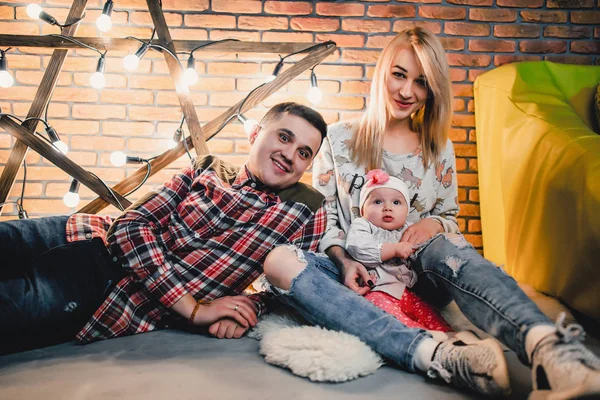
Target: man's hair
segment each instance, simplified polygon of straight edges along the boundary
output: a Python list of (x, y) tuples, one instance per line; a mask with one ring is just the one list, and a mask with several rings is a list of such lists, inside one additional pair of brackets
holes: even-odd
[(260, 125), (263, 126), (279, 118), (284, 114), (294, 115), (304, 119), (317, 129), (321, 134), (322, 138), (321, 143), (326, 136), (327, 132), (327, 125), (320, 113), (309, 107), (293, 102), (286, 102), (284, 103), (280, 103), (274, 106), (266, 113), (261, 121)]

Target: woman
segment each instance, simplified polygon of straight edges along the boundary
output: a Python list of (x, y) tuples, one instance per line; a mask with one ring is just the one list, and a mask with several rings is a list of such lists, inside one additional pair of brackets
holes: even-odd
[(400, 240), (411, 242), (416, 249), (408, 264), (419, 275), (414, 291), (427, 300), (441, 307), (454, 299), (465, 315), (477, 326), (495, 336), (516, 352), (523, 363), (533, 366), (534, 391), (549, 390), (563, 397), (570, 397), (582, 393), (600, 393), (600, 360), (581, 344), (582, 330), (577, 326), (563, 327), (560, 320), (555, 326), (519, 288), (515, 281), (478, 254), (459, 233), (456, 218), (458, 211), (456, 172), (453, 146), (447, 135), (450, 127), (452, 98), (446, 56), (439, 40), (421, 27), (400, 32), (381, 53), (374, 73), (369, 103), (361, 121), (332, 125), (314, 168), (315, 187), (325, 195), (328, 217), (327, 230), (319, 248), (330, 258), (288, 247), (277, 248), (267, 258), (264, 268), (275, 292), (313, 323), (357, 335), (375, 350), (408, 371), (418, 371), (460, 387), (488, 395), (508, 394), (510, 389), (504, 356), (494, 339), (465, 343), (458, 338), (438, 342), (423, 330), (408, 328), (359, 296), (369, 291), (368, 287), (359, 283), (370, 279), (364, 266), (351, 258), (344, 249), (345, 235), (352, 219), (358, 216), (359, 192), (367, 170), (380, 168), (404, 181), (414, 194), (408, 221), (412, 224)]

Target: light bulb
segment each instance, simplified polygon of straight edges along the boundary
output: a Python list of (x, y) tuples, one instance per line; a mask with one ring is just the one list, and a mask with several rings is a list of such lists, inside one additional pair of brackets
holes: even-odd
[(26, 11), (26, 12), (30, 18), (35, 19), (39, 19), (41, 12), (43, 11), (41, 7), (37, 4), (31, 4), (27, 6)]
[(317, 87), (311, 87), (308, 91), (307, 93), (307, 97), (309, 101), (313, 104), (319, 104), (322, 99), (322, 94), (321, 90)]
[(128, 54), (124, 59), (124, 67), (128, 70), (132, 71), (136, 69), (139, 65), (140, 60), (139, 57), (134, 54)]
[(183, 75), (184, 81), (188, 86), (194, 85), (198, 80), (198, 75), (195, 69), (190, 68), (186, 68)]
[(116, 151), (112, 153), (111, 154), (110, 159), (112, 164), (118, 167), (120, 167), (126, 164), (127, 158), (126, 154), (124, 152), (120, 151)]
[(96, 20), (96, 25), (98, 29), (102, 32), (106, 32), (110, 30), (112, 26), (112, 21), (110, 16), (105, 14), (101, 14)]
[(7, 71), (0, 71), (0, 87), (5, 88), (11, 87), (14, 83), (14, 79), (11, 74)]
[(247, 119), (249, 120), (244, 121), (243, 126), (244, 126), (244, 130), (246, 134), (250, 134), (254, 128), (254, 127), (258, 125), (258, 123), (257, 121), (252, 119)]
[(274, 81), (276, 78), (276, 76), (274, 75), (270, 75), (265, 78), (265, 82), (269, 83), (270, 82)]
[(94, 72), (90, 77), (90, 78), (89, 82), (92, 87), (97, 89), (101, 89), (105, 86), (105, 82), (106, 82), (104, 74), (101, 72)]
[(67, 144), (60, 140), (57, 141), (52, 144), (61, 152), (66, 155), (67, 154), (69, 149), (67, 145)]
[(68, 207), (75, 207), (78, 205), (80, 201), (80, 197), (78, 193), (74, 193), (69, 191), (63, 196), (63, 200), (64, 204)]

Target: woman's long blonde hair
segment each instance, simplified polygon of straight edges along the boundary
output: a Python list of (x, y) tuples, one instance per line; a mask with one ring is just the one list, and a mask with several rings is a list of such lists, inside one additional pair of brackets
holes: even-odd
[(387, 80), (390, 73), (391, 64), (397, 51), (401, 48), (408, 48), (413, 50), (422, 68), (428, 87), (428, 96), (424, 106), (411, 116), (410, 128), (418, 133), (422, 151), (423, 163), (425, 168), (437, 161), (446, 143), (451, 124), (452, 108), (452, 96), (448, 65), (443, 47), (437, 37), (426, 29), (416, 27), (401, 32), (387, 45), (381, 53), (375, 68), (371, 86), (370, 97), (366, 110), (360, 122), (359, 129), (350, 142), (350, 153), (354, 162), (359, 165), (364, 165), (369, 170), (382, 167), (383, 137), (391, 117), (388, 107)]

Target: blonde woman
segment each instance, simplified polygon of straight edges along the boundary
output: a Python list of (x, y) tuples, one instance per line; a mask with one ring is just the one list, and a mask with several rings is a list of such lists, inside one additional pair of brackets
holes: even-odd
[(381, 53), (374, 73), (367, 110), (359, 121), (340, 123), (329, 127), (328, 135), (313, 168), (314, 186), (326, 196), (327, 228), (319, 247), (327, 256), (285, 247), (276, 248), (266, 259), (264, 270), (276, 293), (313, 323), (356, 335), (378, 352), (405, 370), (417, 372), (484, 395), (502, 395), (511, 391), (503, 352), (494, 338), (481, 341), (463, 333), (439, 343), (423, 330), (407, 327), (398, 320), (375, 307), (362, 297), (370, 288), (364, 284), (370, 278), (364, 266), (350, 257), (344, 249), (346, 234), (352, 220), (359, 217), (359, 195), (367, 171), (378, 168), (405, 181), (411, 192), (411, 209), (406, 221), (411, 224), (400, 240), (410, 242), (415, 250), (407, 265), (418, 274), (418, 282), (412, 289), (425, 300), (443, 307), (453, 299), (474, 324), (495, 336), (516, 352), (523, 363), (533, 366), (534, 391), (550, 390), (558, 398), (572, 398), (579, 394), (600, 393), (600, 360), (581, 344), (582, 328), (574, 325), (564, 327), (561, 320), (554, 325), (519, 288), (514, 280), (478, 254), (459, 232), (456, 217), (458, 210), (455, 158), (448, 132), (450, 127), (452, 98), (447, 61), (441, 42), (426, 29), (416, 28), (399, 33)]

